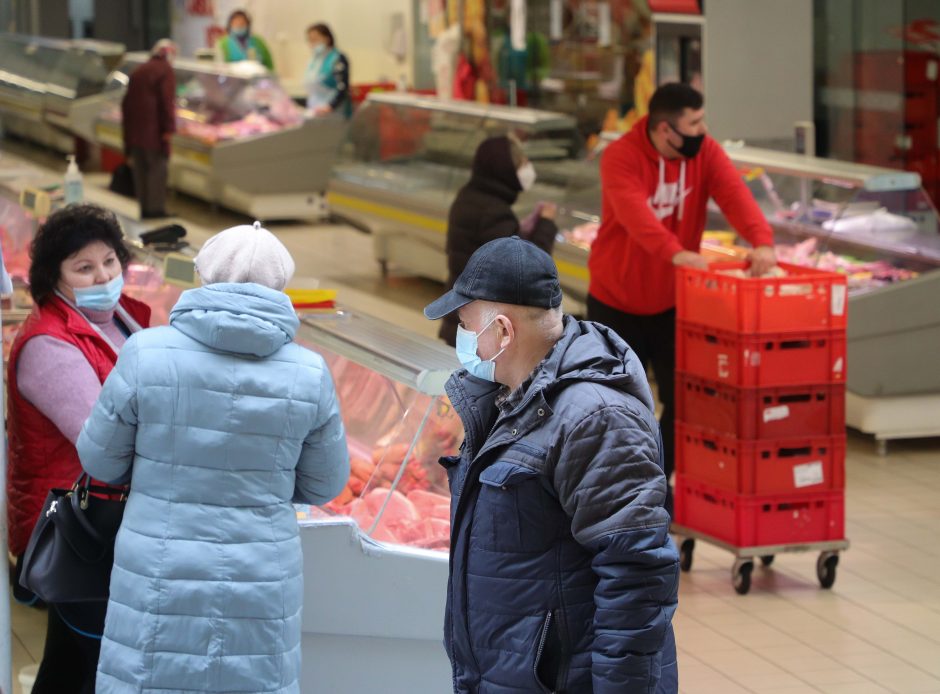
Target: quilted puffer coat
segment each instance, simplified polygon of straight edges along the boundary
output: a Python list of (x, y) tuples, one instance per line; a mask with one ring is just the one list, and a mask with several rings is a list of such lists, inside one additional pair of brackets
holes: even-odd
[(495, 404), (499, 387), (458, 371), (447, 384), (448, 395), (464, 423), (466, 436), (460, 457), (442, 459), (450, 477), (452, 496), (452, 534), (445, 642), (453, 667), (453, 688), (460, 694), (514, 694), (548, 692), (571, 694), (628, 694), (678, 691), (676, 653), (671, 621), (676, 607), (679, 576), (677, 551), (668, 534), (669, 518), (663, 507), (666, 485), (661, 460), (661, 443), (650, 390), (640, 363), (627, 345), (608, 328), (566, 317), (564, 335), (536, 371), (521, 398), (512, 397), (501, 409)]
[(185, 292), (171, 313), (170, 326), (139, 332), (128, 340), (76, 445), (84, 467), (93, 477), (112, 482), (130, 479), (131, 489), (115, 549), (115, 561), (97, 681), (97, 693), (236, 692), (299, 694), (301, 619), (303, 585), (301, 549), (293, 502), (326, 503), (341, 491), (349, 476), (348, 454), (333, 382), (322, 358), (292, 342), (299, 323), (286, 295), (254, 284), (216, 284)]

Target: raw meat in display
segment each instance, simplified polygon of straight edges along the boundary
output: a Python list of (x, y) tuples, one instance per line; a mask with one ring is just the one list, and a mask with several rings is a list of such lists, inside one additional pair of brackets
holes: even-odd
[(589, 222), (577, 226), (569, 230), (564, 230), (562, 233), (563, 238), (569, 243), (589, 249), (596, 238), (600, 225), (597, 223)]
[(847, 275), (847, 282), (849, 290), (860, 290), (871, 289), (914, 278), (918, 276), (917, 272), (894, 266), (886, 260), (864, 261), (849, 256), (836, 254), (830, 251), (819, 253), (817, 240), (812, 238), (794, 245), (778, 245), (775, 250), (779, 261)]

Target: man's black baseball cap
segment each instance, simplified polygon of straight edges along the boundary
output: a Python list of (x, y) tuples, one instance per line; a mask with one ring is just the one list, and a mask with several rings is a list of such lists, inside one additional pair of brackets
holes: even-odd
[(489, 241), (475, 251), (450, 291), (425, 307), (424, 314), (428, 319), (437, 320), (476, 300), (548, 309), (558, 307), (563, 300), (556, 267), (550, 255), (532, 243), (516, 236)]

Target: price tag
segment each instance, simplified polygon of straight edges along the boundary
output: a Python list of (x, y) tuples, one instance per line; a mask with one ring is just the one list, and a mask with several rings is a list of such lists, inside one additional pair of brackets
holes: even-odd
[(794, 476), (794, 487), (800, 488), (822, 484), (824, 481), (824, 471), (822, 461), (814, 461), (809, 463), (794, 466), (793, 470)]

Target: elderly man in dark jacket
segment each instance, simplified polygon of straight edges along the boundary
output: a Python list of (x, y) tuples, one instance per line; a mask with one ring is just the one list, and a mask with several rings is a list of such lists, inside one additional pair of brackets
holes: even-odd
[[(494, 239), (518, 235), (528, 239), (547, 252), (551, 254), (558, 229), (554, 221), (557, 209), (554, 203), (540, 203), (529, 216), (520, 222), (512, 208), (521, 192), (529, 190), (534, 184), (536, 176), (534, 167), (525, 155), (518, 141), (511, 137), (501, 136), (484, 140), (477, 148), (473, 161), (471, 179), (460, 189), (449, 211), (446, 246), (449, 273), (447, 288), (451, 288), (473, 253), (484, 244)], [(443, 318), (439, 336), (453, 347), (456, 338), (457, 320), (456, 315), (448, 315)]]
[(166, 38), (155, 45), (150, 59), (131, 74), (122, 104), (122, 122), (125, 151), (132, 161), (135, 187), (142, 218), (166, 217), (165, 209), (170, 139), (176, 128), (176, 85), (172, 62), (177, 52), (175, 44)]
[(459, 457), (441, 459), (451, 480), (452, 532), (445, 643), (452, 664), (454, 691), (460, 694), (511, 694), (549, 692), (576, 694), (674, 693), (678, 688), (676, 650), (671, 621), (676, 608), (679, 576), (677, 551), (669, 536), (660, 435), (649, 385), (637, 357), (613, 331), (601, 325), (562, 316), (557, 271), (550, 257), (527, 241), (514, 237), (492, 241), (475, 252), (451, 290), (424, 310), (432, 320), (458, 311), (457, 354), (465, 368), (452, 376), (446, 389), (464, 424), (466, 437)]

